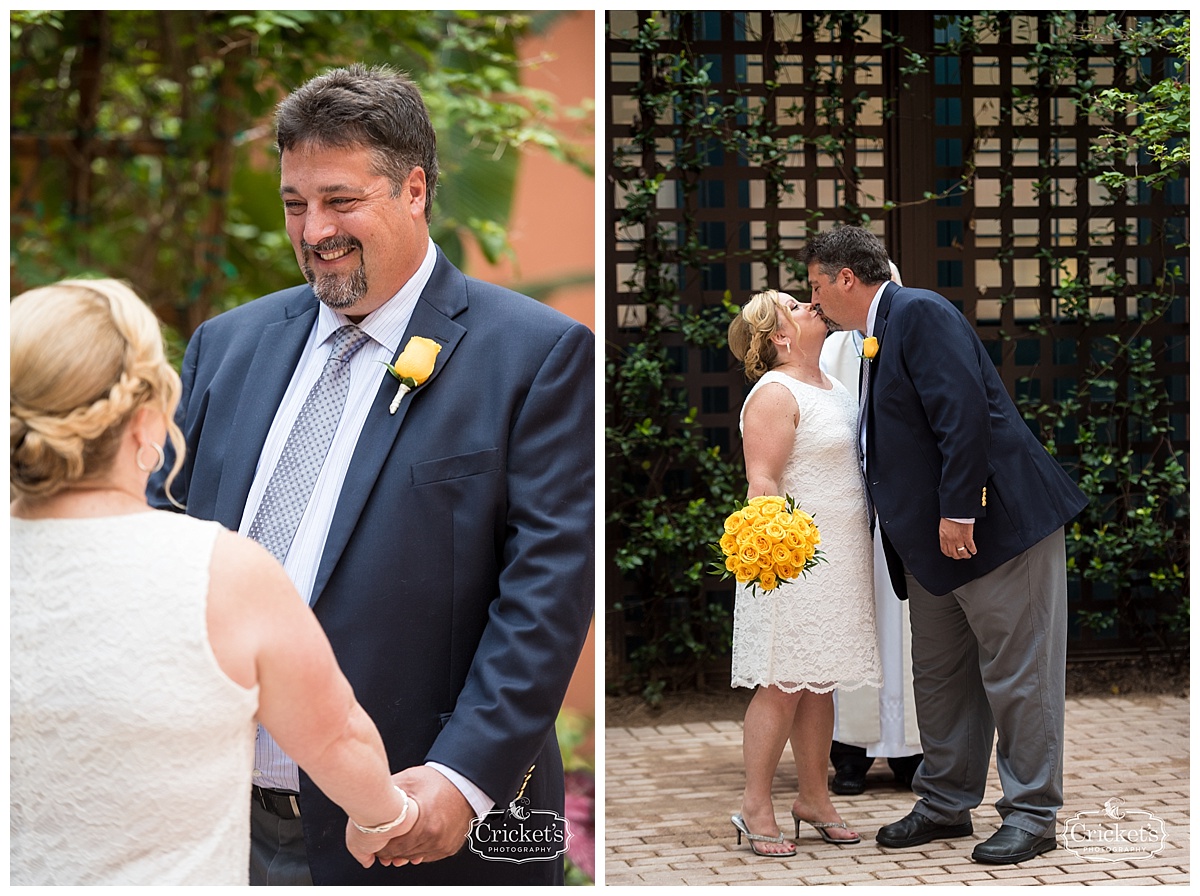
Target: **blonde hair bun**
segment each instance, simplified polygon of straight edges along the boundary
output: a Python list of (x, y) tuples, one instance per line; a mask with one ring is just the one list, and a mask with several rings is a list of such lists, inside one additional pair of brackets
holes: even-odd
[[(146, 404), (165, 413), (170, 437), (175, 446), (184, 443), (172, 419), (180, 394), (179, 377), (165, 359), (160, 326), (152, 311), (127, 285), (113, 279), (68, 280), (27, 291), (10, 304), (10, 489), (15, 496), (48, 497), (76, 482), (105, 473), (112, 463), (125, 428), (134, 412)], [(172, 472), (172, 479), (183, 462), (179, 456)]]
[(791, 297), (774, 289), (767, 289), (751, 296), (731, 322), (728, 329), (727, 338), (731, 352), (742, 363), (747, 380), (753, 384), (778, 363), (778, 353), (770, 337), (779, 329), (779, 310), (784, 300)]

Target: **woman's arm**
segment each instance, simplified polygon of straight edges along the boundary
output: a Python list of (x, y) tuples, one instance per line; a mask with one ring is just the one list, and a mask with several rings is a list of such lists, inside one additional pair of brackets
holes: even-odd
[(246, 687), (259, 686), (259, 719), (287, 754), (301, 765), (323, 792), (346, 811), (351, 820), (365, 827), (383, 826), (400, 817), (408, 806), (403, 822), (385, 832), (370, 835), (348, 826), (347, 845), (365, 868), (371, 865), (374, 851), (415, 825), (419, 811), (415, 802), (393, 787), (385, 749), (374, 723), (359, 705), (316, 618), (302, 600), (281, 566), (257, 543), (230, 533), (221, 533), (211, 564), (208, 620), (210, 641), (221, 668), (236, 682)]
[(782, 482), (785, 466), (792, 448), (799, 419), (799, 411), (794, 397), (784, 385), (777, 383), (767, 383), (748, 400), (743, 415), (743, 444), (748, 484), (747, 499), (767, 495), (783, 496)]

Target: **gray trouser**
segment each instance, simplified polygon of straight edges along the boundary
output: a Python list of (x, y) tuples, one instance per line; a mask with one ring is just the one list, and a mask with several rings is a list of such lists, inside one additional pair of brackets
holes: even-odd
[(312, 886), (312, 881), (304, 841), (301, 819), (285, 820), (270, 812), (252, 798), (251, 811), (250, 885), (273, 885)]
[(994, 734), (997, 742), (997, 769), (1004, 796), (995, 805), (1004, 823), (1040, 836), (1054, 836), (1056, 815), (1063, 802), (1063, 749), (1067, 602), (1064, 534), (1062, 528), (1004, 565), (944, 596), (932, 596), (908, 576), (915, 699), (924, 757), (912, 784), (919, 801), (915, 810), (940, 824), (957, 824), (970, 820), (970, 810), (981, 803), (985, 791)]

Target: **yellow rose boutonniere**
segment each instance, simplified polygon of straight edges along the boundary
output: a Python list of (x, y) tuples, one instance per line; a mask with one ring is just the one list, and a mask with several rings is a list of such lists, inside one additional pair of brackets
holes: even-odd
[(862, 356), (864, 359), (871, 360), (875, 357), (879, 349), (879, 343), (877, 338), (873, 336), (869, 336), (864, 339), (862, 347)]
[(439, 343), (425, 337), (413, 336), (392, 365), (386, 365), (388, 370), (400, 383), (397, 393), (390, 406), (390, 413), (394, 415), (404, 395), (426, 381), (433, 371), (437, 356), (441, 348)]

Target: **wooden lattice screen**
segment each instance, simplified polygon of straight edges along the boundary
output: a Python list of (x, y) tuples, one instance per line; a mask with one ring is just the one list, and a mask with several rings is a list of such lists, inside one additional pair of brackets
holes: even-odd
[[(679, 52), (683, 47), (709, 64), (709, 77), (767, 103), (780, 135), (829, 132), (829, 96), (843, 97), (843, 121), (852, 116), (854, 134), (838, 161), (809, 143), (785, 161), (790, 193), (773, 193), (762, 173), (733, 153), (713, 149), (692, 214), (709, 246), (725, 249), (720, 261), (677, 273), (682, 304), (718, 306), (727, 289), (738, 303), (759, 287), (803, 289), (787, 266), (763, 263), (764, 249), (774, 240), (794, 257), (814, 226), (823, 229), (842, 222), (837, 211), (849, 199), (869, 216), (869, 226), (884, 239), (907, 284), (931, 287), (949, 298), (973, 321), (1014, 398), (1052, 401), (1072, 394), (1084, 368), (1109, 334), (1138, 332), (1167, 360), (1174, 445), (1187, 453), (1187, 284), (1178, 285), (1176, 306), (1162, 321), (1140, 321), (1135, 301), (1105, 286), (1110, 273), (1126, 279), (1130, 296), (1176, 263), (1187, 278), (1187, 225), (1186, 183), (1133, 193), (1116, 201), (1080, 170), (1099, 134), (1099, 124), (1076, 115), (1072, 101), (1031, 80), (1025, 61), (1048, 26), (1035, 15), (1011, 16), (1007, 31), (967, 52), (939, 56), (938, 47), (954, 37), (933, 12), (871, 14), (858, 32), (829, 30), (824, 15), (794, 12), (653, 13), (677, 39), (660, 45), (661, 52)], [(676, 358), (709, 442), (740, 457), (737, 418), (747, 388), (729, 353), (691, 349), (680, 343)], [(615, 153), (632, 142), (639, 111), (633, 88), (648, 68), (631, 38), (650, 13), (607, 12), (607, 149)], [(609, 181), (605, 327), (614, 346), (636, 341), (643, 309), (630, 275), (637, 235), (617, 231), (612, 212), (624, 200)], [(1056, 314), (1054, 289), (1064, 277), (1095, 284), (1092, 309), (1101, 319), (1085, 327), (1059, 324), (1040, 336), (1023, 326), (1045, 313)], [(1118, 632), (1102, 636), (1072, 624), (1072, 656), (1120, 653), (1127, 646)], [(637, 619), (608, 614), (608, 661), (620, 664), (628, 642), (638, 639)], [(671, 227), (681, 220), (680, 191), (668, 176), (659, 196), (656, 224)], [(1113, 597), (1073, 578), (1070, 597), (1072, 611), (1104, 608)], [(1097, 73), (1098, 86), (1122, 85), (1126, 75), (1101, 55), (1078, 62)], [(609, 568), (608, 601), (629, 600), (620, 577)], [(925, 73), (905, 74), (909, 52), (931, 60)], [(731, 605), (732, 590), (713, 579), (710, 598)], [(1060, 455), (1071, 461), (1073, 432), (1060, 434)], [(1014, 86), (1032, 99), (1013, 104)], [(673, 152), (669, 141), (658, 141), (658, 154)], [(828, 80), (840, 81), (841, 91), (828, 91)], [(889, 35), (903, 35), (903, 49)]]

